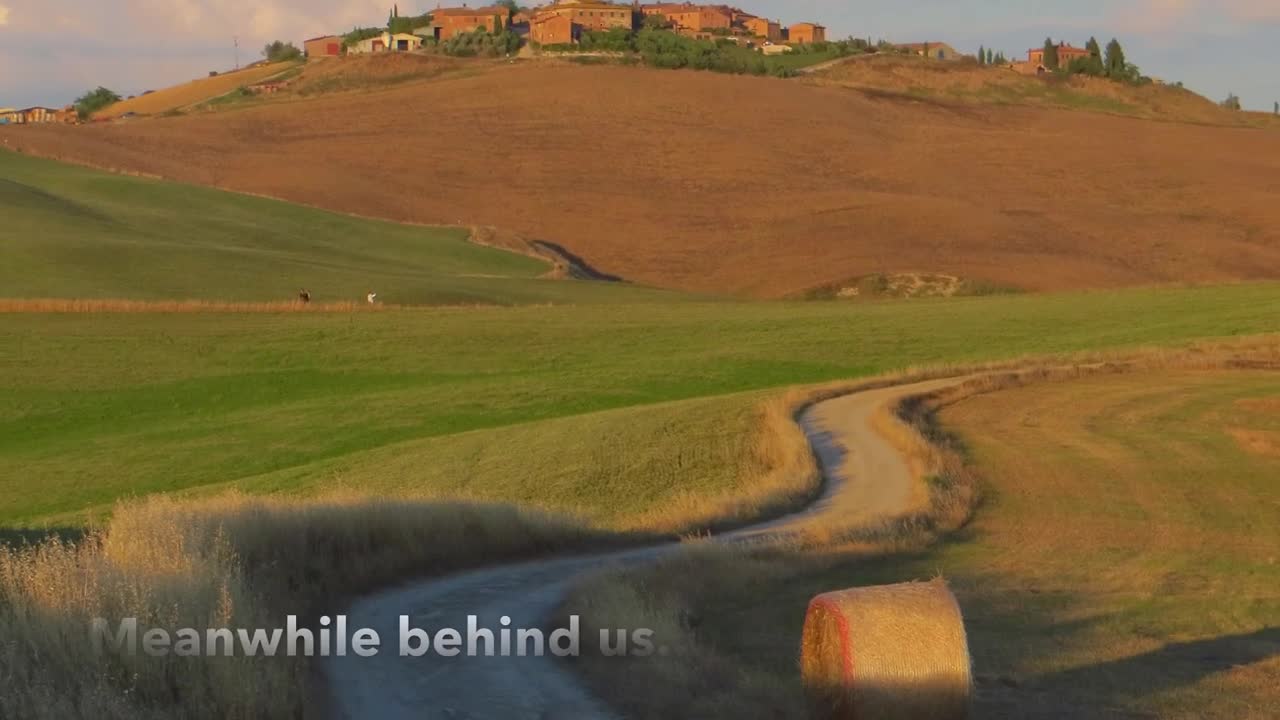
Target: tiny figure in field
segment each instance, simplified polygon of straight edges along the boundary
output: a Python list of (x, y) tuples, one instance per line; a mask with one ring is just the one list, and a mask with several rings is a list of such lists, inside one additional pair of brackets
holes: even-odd
[(376, 292), (369, 292), (366, 297), (368, 304), (374, 304), (377, 296)]
[(299, 292), (299, 300), (305, 304), (311, 302), (311, 297), (310, 292), (304, 289)]

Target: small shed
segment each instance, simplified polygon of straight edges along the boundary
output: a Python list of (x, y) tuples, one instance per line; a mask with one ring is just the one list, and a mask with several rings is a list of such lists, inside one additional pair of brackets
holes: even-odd
[(342, 38), (334, 35), (327, 35), (305, 40), (304, 45), (305, 54), (308, 59), (315, 59), (327, 57), (336, 57), (342, 55)]

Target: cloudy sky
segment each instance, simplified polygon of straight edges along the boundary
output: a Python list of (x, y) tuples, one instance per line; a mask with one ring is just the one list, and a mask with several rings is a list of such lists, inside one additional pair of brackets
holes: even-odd
[[(791, 0), (740, 0), (745, 9), (787, 21), (816, 20), (828, 25), (830, 36), (882, 37), (895, 41), (945, 41), (972, 53), (980, 44), (1020, 55), (1049, 35), (1081, 45), (1092, 34), (1104, 42), (1114, 35), (1123, 40), (1130, 58), (1148, 74), (1179, 82), (1216, 100), (1236, 92), (1249, 108), (1270, 110), (1280, 96), (1280, 74), (1276, 73), (1275, 42), (1280, 26), (1280, 0)], [(241, 62), (257, 59), (264, 43), (277, 38), (292, 41), (362, 25), (382, 24), (388, 14), (389, 0), (0, 0), (0, 106), (62, 105), (89, 88), (104, 85), (126, 95), (157, 88), (232, 67), (236, 59), (233, 38), (239, 37)], [(417, 13), (436, 6), (436, 0), (401, 0), (401, 14)]]

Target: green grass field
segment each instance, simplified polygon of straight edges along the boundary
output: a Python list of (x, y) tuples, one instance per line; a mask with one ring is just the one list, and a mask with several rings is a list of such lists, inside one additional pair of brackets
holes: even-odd
[[(0, 524), (31, 524), (44, 518), (93, 510), (122, 496), (230, 483), (261, 488), (314, 490), (342, 482), (334, 467), (360, 466), (360, 483), (375, 489), (442, 491), (466, 486), (469, 493), (492, 497), (531, 497), (539, 491), (444, 478), (439, 473), (382, 472), (369, 463), (417, 457), (424, 466), (449, 453), (427, 439), (623, 408), (874, 374), (914, 364), (967, 362), (1036, 354), (1166, 343), (1276, 331), (1280, 307), (1280, 285), (1266, 284), (1183, 289), (953, 299), (864, 304), (687, 302), (500, 308), (428, 309), (346, 314), (0, 314), (0, 519)], [(543, 496), (550, 503), (586, 513), (617, 505), (643, 513), (665, 497), (636, 483), (603, 496), (589, 476), (577, 476), (572, 488)], [(649, 452), (676, 456), (699, 436), (670, 434)], [(567, 433), (586, 446), (578, 453), (604, 452), (609, 435), (575, 430)]]
[(350, 217), (282, 202), (197, 187), (105, 173), (0, 150), (0, 298), (86, 298), (156, 300), (289, 301), (305, 287), (317, 302), (362, 301), (368, 291), (377, 292), (381, 301), (394, 304), (514, 304), (580, 302), (669, 297), (670, 293), (625, 286), (541, 279), (551, 268), (540, 260), (468, 243), (463, 229), (409, 226)]

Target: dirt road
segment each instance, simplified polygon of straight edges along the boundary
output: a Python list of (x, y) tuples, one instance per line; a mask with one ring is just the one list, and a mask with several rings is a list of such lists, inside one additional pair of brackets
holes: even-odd
[[(400, 658), (398, 644), (400, 615), (409, 615), (412, 628), (458, 628), (465, 633), (468, 615), (476, 615), (478, 627), (496, 629), (502, 616), (509, 616), (511, 628), (542, 628), (573, 583), (584, 573), (605, 567), (650, 561), (680, 546), (673, 544), (591, 556), (558, 558), (493, 568), (414, 584), (363, 599), (348, 609), (349, 627), (375, 629), (383, 639), (382, 651), (373, 658), (331, 658), (325, 667), (332, 699), (333, 715), (338, 718), (476, 720), (571, 720), (615, 717), (604, 704), (586, 691), (560, 662), (550, 657), (441, 657), (432, 652), (420, 658)], [(861, 523), (911, 510), (914, 480), (906, 460), (870, 426), (876, 409), (904, 395), (926, 393), (961, 381), (953, 378), (845, 395), (816, 404), (803, 414), (800, 421), (819, 458), (826, 482), (822, 496), (803, 512), (721, 536), (724, 542), (759, 541), (802, 529), (807, 523), (834, 517)]]

